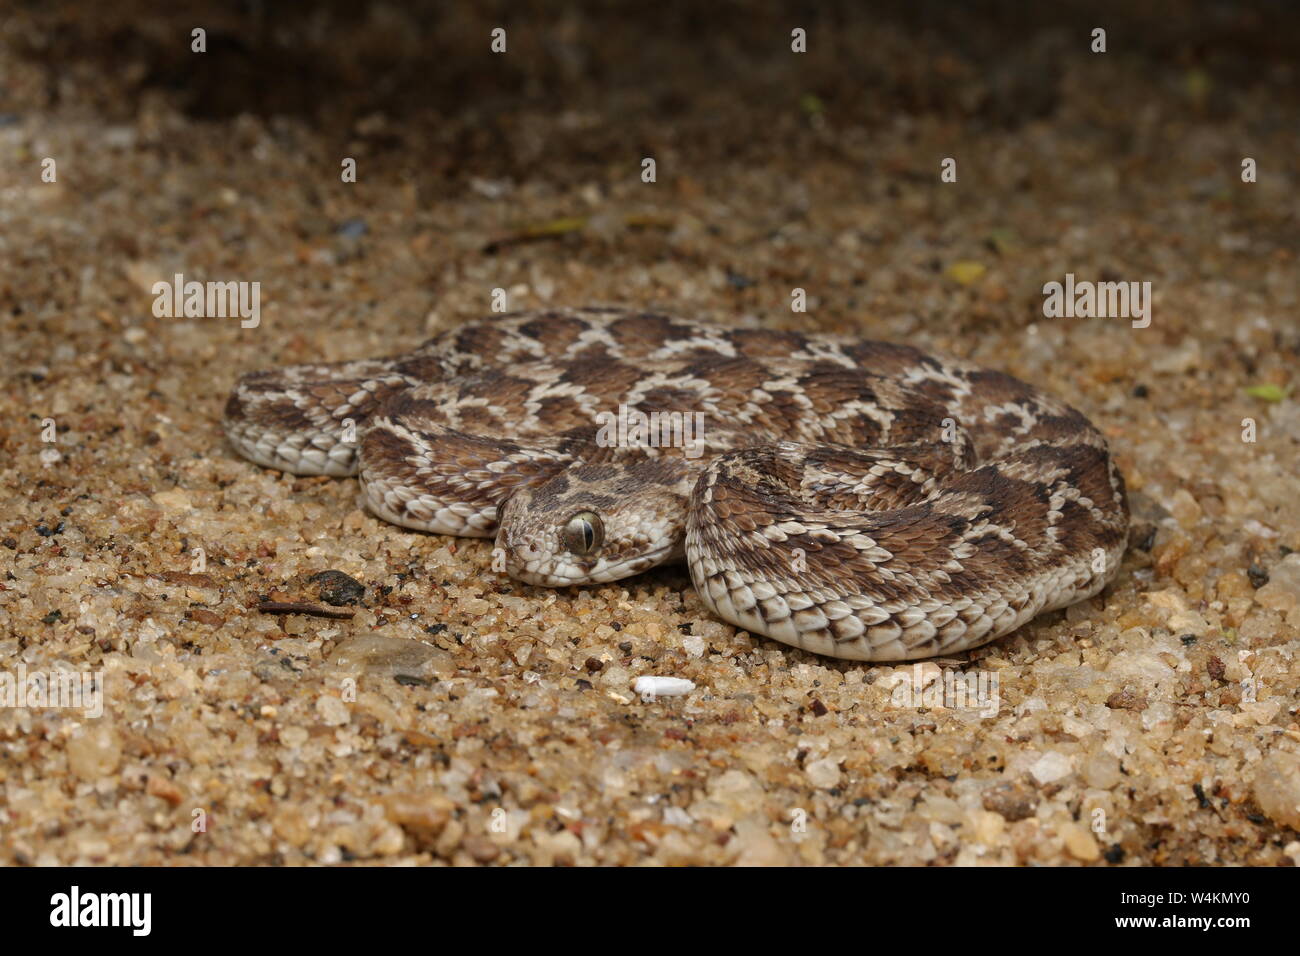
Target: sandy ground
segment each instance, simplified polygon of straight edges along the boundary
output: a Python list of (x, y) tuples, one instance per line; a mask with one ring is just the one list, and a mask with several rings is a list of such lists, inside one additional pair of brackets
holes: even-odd
[[(256, 26), (209, 15), (213, 60), (188, 52), (191, 17), (154, 18), (54, 3), (10, 19), (0, 37), (0, 298), (4, 376), (0, 399), (0, 676), (103, 673), (103, 709), (0, 706), (0, 861), (11, 864), (651, 863), (656, 864), (1300, 864), (1300, 570), (1296, 70), (1271, 43), (1290, 32), (1249, 17), (1214, 23), (1118, 20), (1107, 55), (1089, 54), (1085, 17), (1003, 44), (984, 20), (933, 33), (896, 10), (868, 24), (843, 11), (811, 26), (809, 54), (789, 53), (790, 21), (769, 6), (718, 31), (664, 14), (664, 38), (575, 12), (553, 21), (528, 4), (502, 57), (486, 51), (492, 14), (446, 13), (423, 45), (418, 24), (395, 7)], [(354, 481), (292, 478), (237, 459), (219, 429), (224, 396), (239, 373), (276, 364), (387, 353), (488, 310), (499, 287), (513, 308), (614, 301), (712, 318), (904, 341), (966, 355), (1061, 394), (1104, 428), (1131, 487), (1135, 529), (1121, 575), (1102, 595), (956, 660), (895, 668), (822, 660), (711, 619), (680, 568), (591, 589), (543, 591), (492, 573), (490, 543), (407, 533), (357, 510)], [(173, 277), (260, 282), (261, 320), (155, 317), (152, 284)], [(1065, 278), (1151, 282), (1152, 319), (1044, 317), (1043, 284)], [(319, 601), (321, 570), (341, 570), (366, 588), (341, 618), (259, 613), (263, 600)], [(916, 674), (923, 682), (967, 675), (998, 694), (990, 709), (898, 694)], [(640, 675), (684, 676), (697, 686), (687, 697), (643, 702), (630, 689)], [(957, 159), (957, 183), (940, 182), (942, 158)], [(807, 314), (790, 311), (792, 289), (807, 290)], [(1257, 160), (1258, 182), (1242, 183), (1242, 158)], [(343, 158), (357, 159), (357, 182), (339, 180)]]

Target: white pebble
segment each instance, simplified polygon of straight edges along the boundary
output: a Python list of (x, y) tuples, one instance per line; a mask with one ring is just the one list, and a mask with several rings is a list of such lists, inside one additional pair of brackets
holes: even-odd
[(832, 757), (827, 757), (809, 763), (805, 768), (805, 773), (810, 783), (815, 787), (823, 789), (833, 788), (839, 784), (841, 777), (838, 758)]
[(707, 647), (706, 642), (699, 636), (688, 636), (683, 639), (683, 647), (689, 656), (696, 658), (702, 657)]
[(679, 678), (652, 676), (643, 676), (636, 679), (633, 686), (634, 691), (644, 699), (651, 699), (668, 696), (683, 696), (690, 693), (695, 688), (695, 684), (689, 680)]
[(1073, 772), (1073, 763), (1068, 756), (1054, 751), (1049, 751), (1029, 767), (1029, 772), (1040, 785), (1052, 783), (1064, 778)]
[(671, 805), (666, 807), (663, 812), (663, 822), (668, 825), (679, 827), (689, 827), (695, 822), (690, 814), (684, 809)]
[(349, 709), (339, 698), (328, 695), (321, 695), (316, 702), (316, 711), (327, 726), (341, 726), (349, 722), (351, 715)]

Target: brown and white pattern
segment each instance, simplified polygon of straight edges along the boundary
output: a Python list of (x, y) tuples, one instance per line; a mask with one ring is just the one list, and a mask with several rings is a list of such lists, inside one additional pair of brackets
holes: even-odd
[[(386, 521), (436, 533), (495, 538), (507, 572), (524, 582), (552, 586), (612, 581), (683, 557), (705, 605), (738, 627), (825, 655), (860, 660), (904, 660), (968, 650), (1004, 634), (1041, 613), (1096, 595), (1115, 574), (1126, 544), (1128, 515), (1124, 484), (1099, 433), (1080, 413), (1012, 377), (903, 346), (759, 329), (730, 329), (625, 309), (591, 308), (514, 314), (469, 323), (394, 358), (295, 367), (248, 375), (234, 388), (226, 407), (225, 430), (239, 452), (257, 463), (298, 474), (360, 475), (366, 505)], [(598, 441), (598, 416), (621, 406), (644, 413), (704, 415), (704, 454), (693, 458), (678, 448), (619, 447)], [(350, 419), (359, 440), (344, 442)]]

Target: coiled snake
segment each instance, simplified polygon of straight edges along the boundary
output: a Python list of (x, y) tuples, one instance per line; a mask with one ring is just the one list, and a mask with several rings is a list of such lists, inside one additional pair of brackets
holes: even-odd
[(1015, 629), (1036, 615), (1093, 596), (1114, 576), (1126, 545), (1128, 516), (1125, 488), (1101, 434), (1079, 412), (1008, 375), (896, 345), (754, 328), (731, 329), (626, 309), (588, 308), (520, 313), (471, 322), (392, 358), (297, 366), (246, 375), (225, 405), (225, 429), (236, 450), (258, 464), (302, 475), (359, 475), (365, 502), (376, 515), (402, 526), (442, 534), (495, 538), (501, 565), (512, 577), (545, 587), (611, 581), (684, 557), (703, 602), (735, 626), (817, 653), (858, 660), (905, 660), (971, 649)]

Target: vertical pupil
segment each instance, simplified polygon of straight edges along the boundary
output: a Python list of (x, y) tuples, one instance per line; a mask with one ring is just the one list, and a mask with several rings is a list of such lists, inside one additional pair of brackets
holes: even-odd
[(602, 522), (598, 515), (590, 512), (579, 512), (570, 517), (560, 533), (561, 541), (564, 547), (575, 554), (585, 556), (602, 545), (604, 533)]

